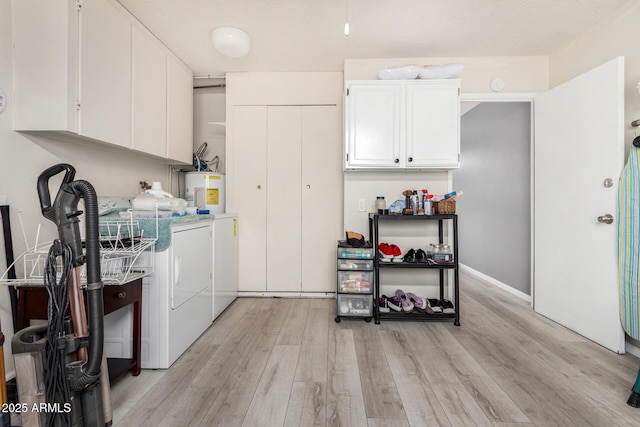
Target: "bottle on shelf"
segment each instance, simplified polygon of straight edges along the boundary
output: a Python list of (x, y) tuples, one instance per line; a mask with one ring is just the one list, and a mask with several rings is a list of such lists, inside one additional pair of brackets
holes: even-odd
[(376, 199), (375, 205), (376, 211), (378, 214), (382, 214), (383, 213), (382, 211), (386, 210), (386, 202), (384, 196), (377, 196)]

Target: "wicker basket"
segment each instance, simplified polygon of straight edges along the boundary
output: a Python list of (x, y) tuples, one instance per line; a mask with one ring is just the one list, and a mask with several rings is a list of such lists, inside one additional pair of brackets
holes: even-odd
[(456, 211), (456, 200), (443, 200), (434, 203), (434, 208), (435, 214), (454, 214)]

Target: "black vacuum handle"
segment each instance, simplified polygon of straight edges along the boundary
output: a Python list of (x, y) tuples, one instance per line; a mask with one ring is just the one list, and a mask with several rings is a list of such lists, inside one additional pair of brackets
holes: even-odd
[(75, 168), (68, 164), (58, 164), (53, 166), (52, 166), (45, 170), (39, 175), (37, 183), (37, 189), (42, 212), (43, 216), (51, 221), (56, 222), (56, 214), (53, 207), (52, 207), (49, 189), (49, 179), (54, 176), (62, 172), (66, 172), (60, 187), (70, 183), (74, 180), (75, 174)]

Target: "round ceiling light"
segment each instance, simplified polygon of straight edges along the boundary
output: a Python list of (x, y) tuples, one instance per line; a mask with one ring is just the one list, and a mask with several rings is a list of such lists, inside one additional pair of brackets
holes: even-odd
[(242, 30), (234, 27), (217, 27), (212, 32), (211, 37), (213, 45), (218, 51), (224, 55), (235, 58), (243, 57), (249, 53), (251, 46), (251, 41), (249, 35)]

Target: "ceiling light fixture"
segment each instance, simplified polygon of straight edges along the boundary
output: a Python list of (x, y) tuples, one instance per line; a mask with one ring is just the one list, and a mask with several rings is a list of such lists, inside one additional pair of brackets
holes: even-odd
[(211, 34), (211, 39), (214, 47), (222, 54), (229, 57), (236, 58), (243, 57), (249, 53), (251, 46), (251, 41), (249, 35), (241, 29), (233, 27), (216, 27)]
[(350, 32), (348, 14), (348, 0), (346, 0), (345, 17), (344, 34), (346, 38), (347, 35), (348, 37)]

